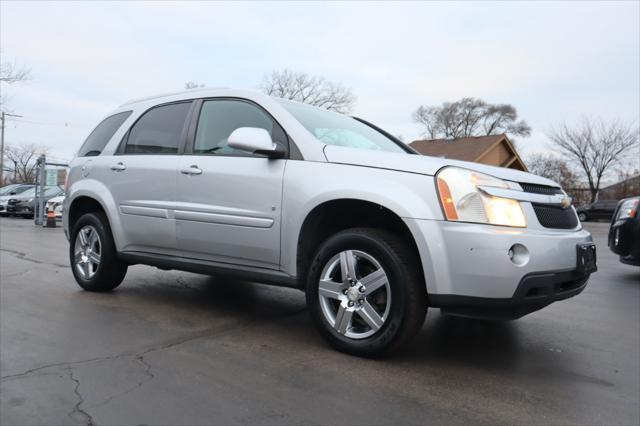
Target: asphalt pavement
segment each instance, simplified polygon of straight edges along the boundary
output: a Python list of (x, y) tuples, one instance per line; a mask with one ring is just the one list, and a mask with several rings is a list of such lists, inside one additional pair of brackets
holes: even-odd
[(424, 326), (410, 348), (385, 360), (366, 360), (332, 351), (314, 330), (300, 291), (141, 266), (131, 267), (123, 284), (111, 294), (93, 294), (79, 289), (68, 267), (68, 244), (61, 229), (36, 228), (29, 220), (2, 218), (0, 226), (0, 424), (110, 424), (193, 424), (558, 424), (608, 424), (631, 425), (640, 423), (640, 268), (621, 264), (606, 246), (607, 223), (585, 224), (594, 234), (599, 256), (599, 269), (582, 294), (512, 322), (492, 322), (443, 316), (436, 308), (429, 311)]

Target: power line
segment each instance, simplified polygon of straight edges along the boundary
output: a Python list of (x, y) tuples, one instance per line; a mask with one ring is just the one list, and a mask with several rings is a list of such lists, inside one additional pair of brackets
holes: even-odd
[(72, 128), (76, 128), (76, 126), (72, 126), (69, 122), (46, 122), (30, 120), (7, 118), (7, 120), (18, 123), (33, 124), (39, 125), (56, 126), (67, 127)]

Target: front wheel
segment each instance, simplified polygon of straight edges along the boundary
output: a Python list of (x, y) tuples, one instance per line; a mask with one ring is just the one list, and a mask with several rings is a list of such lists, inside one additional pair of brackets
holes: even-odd
[(388, 232), (375, 229), (357, 228), (343, 231), (329, 238), (319, 249), (310, 268), (306, 289), (307, 303), (316, 326), (332, 346), (341, 351), (355, 355), (369, 357), (381, 355), (393, 351), (409, 341), (423, 324), (427, 309), (426, 292), (416, 254), (400, 239)]
[(578, 212), (578, 217), (581, 222), (584, 222), (588, 220), (586, 213), (580, 212), (579, 214)]
[(78, 284), (87, 291), (102, 292), (113, 290), (121, 283), (125, 276), (128, 268), (127, 264), (118, 259), (113, 239), (107, 217), (102, 213), (87, 213), (79, 218), (74, 226), (71, 234), (69, 256), (73, 274)]

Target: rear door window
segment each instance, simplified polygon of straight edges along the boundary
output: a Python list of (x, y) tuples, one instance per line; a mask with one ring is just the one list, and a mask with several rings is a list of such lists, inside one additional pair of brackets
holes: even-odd
[(125, 111), (108, 117), (101, 122), (90, 134), (85, 141), (78, 152), (78, 157), (95, 156), (100, 154), (106, 145), (120, 127), (132, 112), (130, 111)]
[(178, 153), (184, 133), (186, 124), (186, 119), (192, 102), (184, 102), (155, 107), (143, 114), (129, 131), (124, 150), (124, 154), (174, 154)]

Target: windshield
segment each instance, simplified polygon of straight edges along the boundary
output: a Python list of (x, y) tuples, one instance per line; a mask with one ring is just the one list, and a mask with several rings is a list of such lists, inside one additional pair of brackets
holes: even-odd
[(285, 100), (278, 100), (285, 109), (290, 113), (310, 132), (319, 140), (325, 144), (372, 150), (401, 153), (408, 153), (405, 149), (395, 142), (371, 127), (349, 116), (298, 103)]
[[(54, 187), (46, 187), (44, 195), (47, 196), (51, 196), (56, 195), (62, 192), (61, 188), (57, 186), (52, 186)], [(30, 198), (35, 197), (35, 188), (31, 188), (26, 191), (22, 192), (24, 193), (19, 194), (21, 198)]]
[(8, 185), (8, 186), (1, 188), (0, 189), (0, 196), (4, 195), (8, 195), (12, 193), (19, 194), (25, 191), (30, 188), (29, 186), (25, 185)]
[(16, 185), (11, 185), (1, 188), (0, 189), (0, 195), (4, 195), (8, 194), (14, 190), (18, 188), (17, 187)]

